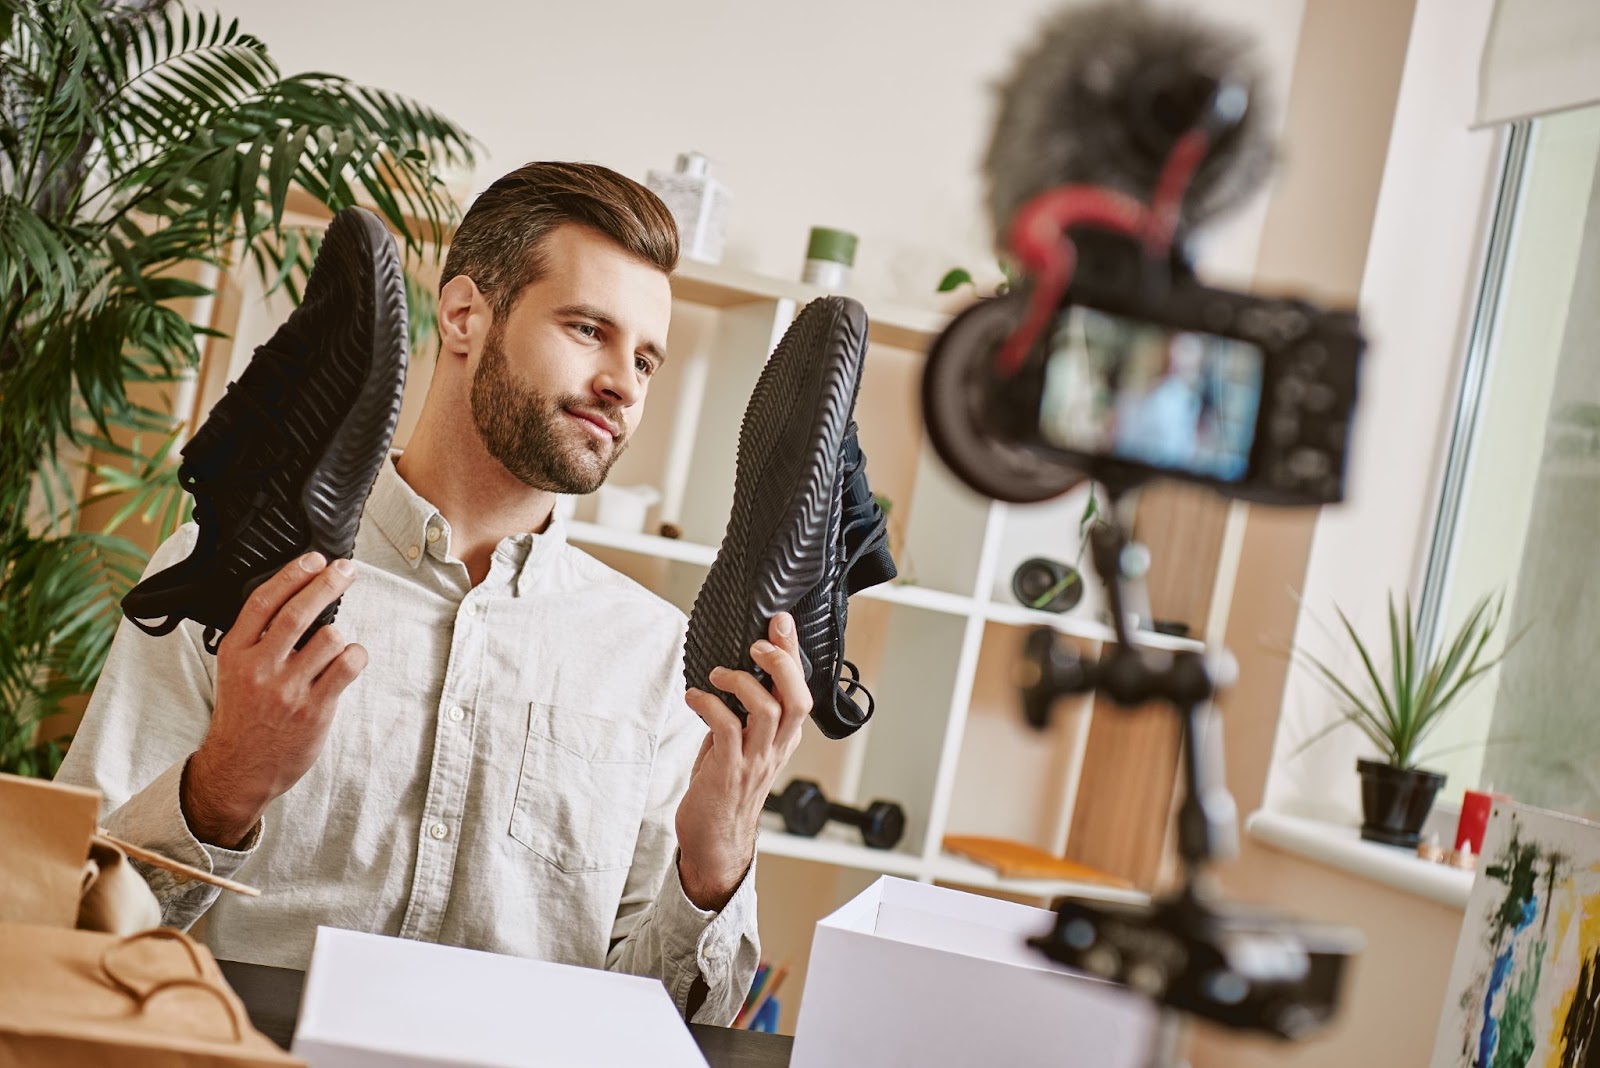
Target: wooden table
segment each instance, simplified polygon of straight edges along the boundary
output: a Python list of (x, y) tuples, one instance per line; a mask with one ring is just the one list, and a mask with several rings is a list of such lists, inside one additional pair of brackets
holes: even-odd
[[(283, 1048), (288, 1049), (297, 1021), (305, 975), (302, 971), (220, 960), (220, 968), (245, 1005), (255, 1027)], [(792, 1037), (696, 1024), (689, 1024), (689, 1030), (711, 1068), (787, 1068), (790, 1062)]]

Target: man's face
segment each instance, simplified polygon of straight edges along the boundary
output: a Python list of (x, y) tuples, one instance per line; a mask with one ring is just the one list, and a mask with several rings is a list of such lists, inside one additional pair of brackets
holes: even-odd
[(632, 256), (598, 232), (576, 225), (565, 225), (547, 236), (543, 246), (549, 270), (540, 280), (524, 288), (507, 314), (490, 329), (472, 377), (471, 406), (475, 426), (488, 451), (514, 476), (531, 487), (552, 492), (584, 494), (598, 489), (640, 421), (649, 382), (663, 361), (672, 300), (667, 276), (654, 266)]

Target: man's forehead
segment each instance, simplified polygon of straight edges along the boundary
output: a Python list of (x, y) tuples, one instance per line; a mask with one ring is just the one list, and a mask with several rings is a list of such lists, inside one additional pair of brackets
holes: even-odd
[(653, 264), (638, 258), (607, 239), (573, 241), (564, 231), (572, 228), (564, 227), (551, 235), (551, 244), (545, 248), (545, 271), (535, 286), (543, 290), (544, 303), (552, 305), (585, 304), (594, 307), (621, 325), (642, 329), (659, 320), (659, 330), (664, 332), (671, 313), (671, 289), (668, 276)]

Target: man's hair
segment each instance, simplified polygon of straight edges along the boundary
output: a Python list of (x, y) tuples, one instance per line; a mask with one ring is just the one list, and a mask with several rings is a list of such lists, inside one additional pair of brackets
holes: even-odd
[(542, 278), (549, 265), (542, 244), (549, 233), (564, 224), (584, 225), (608, 237), (624, 250), (670, 274), (675, 268), (679, 253), (679, 236), (673, 217), (658, 196), (637, 182), (603, 166), (589, 163), (532, 162), (502, 176), (475, 199), (453, 237), (441, 277), (441, 287), (459, 274), (469, 276), (490, 301), (496, 323), (504, 319), (521, 290)]

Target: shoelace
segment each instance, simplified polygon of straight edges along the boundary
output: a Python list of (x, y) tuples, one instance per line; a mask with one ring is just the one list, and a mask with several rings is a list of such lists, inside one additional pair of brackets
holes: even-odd
[[(840, 536), (841, 544), (848, 546), (859, 535), (860, 539), (847, 553), (841, 567), (841, 597), (847, 599), (849, 594), (878, 583), (878, 579), (852, 584), (848, 579), (860, 562), (870, 555), (888, 549), (887, 520), (865, 479), (865, 455), (858, 447), (848, 450), (842, 496), (843, 515)], [(841, 652), (839, 663), (842, 670), (837, 681), (836, 697), (859, 710), (854, 699), (858, 693), (866, 699), (866, 709), (858, 718), (864, 724), (875, 712), (875, 699), (860, 679), (859, 667), (843, 656), (844, 642), (843, 627), (839, 625), (840, 614), (835, 612), (836, 646)]]

